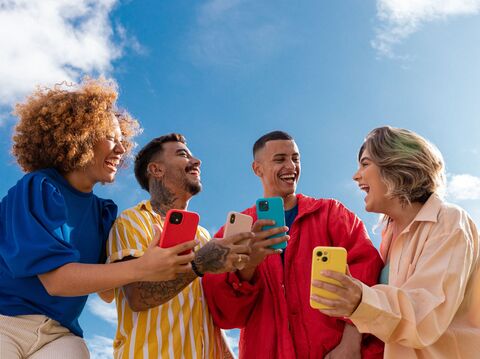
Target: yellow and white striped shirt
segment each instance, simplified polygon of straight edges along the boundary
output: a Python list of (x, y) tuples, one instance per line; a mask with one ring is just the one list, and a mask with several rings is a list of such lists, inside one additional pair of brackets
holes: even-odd
[[(225, 351), (226, 346), (219, 328), (215, 327), (204, 298), (200, 278), (197, 278), (180, 292), (177, 296), (162, 305), (145, 311), (137, 312), (131, 311), (122, 288), (115, 289), (115, 295), (118, 318), (118, 325), (114, 342), (114, 358), (146, 359), (169, 358), (223, 358), (228, 355)], [(153, 237), (153, 224), (156, 223), (163, 227), (163, 222), (159, 214), (153, 211), (150, 201), (143, 201), (137, 205), (122, 212), (110, 231), (107, 248), (108, 262), (118, 261), (128, 256), (141, 257)], [(197, 230), (197, 238), (200, 242), (199, 246), (204, 245), (210, 238), (209, 233), (203, 228), (199, 226)]]

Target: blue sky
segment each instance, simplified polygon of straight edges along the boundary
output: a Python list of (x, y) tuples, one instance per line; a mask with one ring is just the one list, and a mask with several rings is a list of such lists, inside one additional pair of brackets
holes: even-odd
[[(141, 146), (152, 138), (172, 131), (184, 133), (193, 153), (201, 159), (204, 190), (191, 201), (190, 209), (200, 212), (202, 225), (213, 232), (222, 224), (228, 211), (244, 209), (262, 195), (260, 183), (250, 170), (252, 144), (262, 134), (277, 129), (289, 131), (296, 139), (302, 154), (302, 175), (298, 191), (317, 197), (333, 197), (341, 200), (364, 220), (376, 245), (379, 239), (371, 230), (378, 217), (363, 210), (363, 196), (350, 178), (356, 168), (356, 153), (365, 135), (375, 127), (387, 124), (414, 130), (428, 138), (440, 148), (446, 161), (449, 181), (447, 199), (466, 208), (476, 221), (480, 222), (480, 103), (479, 98), (480, 64), (480, 0), (431, 0), (259, 1), (247, 0), (173, 1), (65, 0), (34, 2), (15, 0), (0, 0), (0, 163), (2, 176), (0, 191), (3, 196), (22, 174), (10, 154), (11, 136), (15, 118), (10, 116), (11, 106), (40, 84), (47, 85), (66, 80), (75, 81), (85, 74), (105, 74), (118, 82), (121, 92), (119, 103), (140, 120), (145, 131), (137, 140)], [(93, 295), (81, 319), (94, 358), (109, 358), (115, 327), (114, 307), (104, 305)], [(145, 198), (147, 194), (139, 189), (129, 168), (119, 173), (116, 184), (96, 187), (97, 194), (115, 200), (122, 210)]]

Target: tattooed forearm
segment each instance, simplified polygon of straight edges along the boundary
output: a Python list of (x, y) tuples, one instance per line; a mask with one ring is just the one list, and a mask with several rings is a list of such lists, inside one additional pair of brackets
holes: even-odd
[(167, 302), (173, 298), (179, 293), (197, 277), (194, 273), (187, 273), (183, 274), (179, 274), (177, 278), (173, 280), (160, 282), (138, 282), (132, 283), (124, 287), (128, 302), (133, 311), (139, 311), (146, 310), (158, 306)]
[(174, 207), (175, 202), (177, 198), (174, 193), (167, 188), (162, 180), (157, 179), (151, 182), (149, 190), (151, 197), (151, 204), (154, 210), (158, 213), (163, 217), (165, 216), (168, 210)]
[(203, 273), (209, 272), (212, 273), (216, 273), (220, 271), (225, 267), (228, 255), (230, 251), (228, 247), (221, 245), (219, 241), (214, 239), (210, 241), (196, 252), (194, 260), (196, 267)]

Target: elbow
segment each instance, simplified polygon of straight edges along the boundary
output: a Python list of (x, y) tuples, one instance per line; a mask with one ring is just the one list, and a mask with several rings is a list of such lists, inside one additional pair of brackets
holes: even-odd
[(130, 308), (133, 312), (140, 312), (145, 311), (147, 310), (163, 304), (167, 301), (155, 303), (155, 305), (149, 305), (146, 303), (141, 302), (141, 301), (136, 298), (129, 298), (127, 295), (127, 302)]
[(145, 311), (151, 308), (147, 305), (140, 303), (137, 302), (139, 301), (131, 301), (127, 299), (128, 304), (130, 308), (133, 312), (140, 312)]
[(44, 283), (44, 287), (47, 293), (51, 296), (56, 296), (60, 297), (69, 296), (61, 286), (53, 284), (45, 285)]
[(68, 293), (66, 293), (64, 286), (57, 282), (53, 276), (49, 275), (40, 275), (39, 278), (46, 292), (51, 296), (68, 296)]

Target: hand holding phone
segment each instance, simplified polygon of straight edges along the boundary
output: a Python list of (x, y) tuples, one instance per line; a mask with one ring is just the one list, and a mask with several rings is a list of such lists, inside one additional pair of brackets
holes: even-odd
[[(199, 216), (197, 213), (183, 210), (172, 209), (167, 212), (159, 244), (160, 247), (165, 248), (169, 248), (182, 243), (196, 239), (195, 238), (199, 220)], [(180, 255), (191, 253), (191, 250), (184, 252)]]
[[(271, 197), (269, 198), (261, 198), (256, 201), (256, 210), (258, 219), (264, 219), (271, 220), (275, 221), (275, 224), (271, 226), (266, 226), (261, 229), (266, 231), (267, 229), (285, 226), (285, 216), (283, 200), (281, 197)], [(285, 249), (287, 245), (285, 241), (271, 246), (272, 249)], [(286, 235), (286, 233), (282, 232), (271, 237), (280, 237)]]
[[(342, 247), (336, 247), (318, 246), (313, 249), (312, 255), (311, 278), (313, 280), (317, 280), (337, 285), (341, 284), (337, 281), (323, 276), (319, 273), (324, 270), (329, 270), (338, 272), (344, 274), (346, 273), (347, 263), (347, 251)], [(336, 294), (330, 292), (323, 289), (317, 288), (311, 285), (310, 291), (310, 295), (315, 294), (322, 297), (333, 299), (339, 298)], [(310, 299), (310, 307), (317, 309), (329, 309), (329, 307)]]

